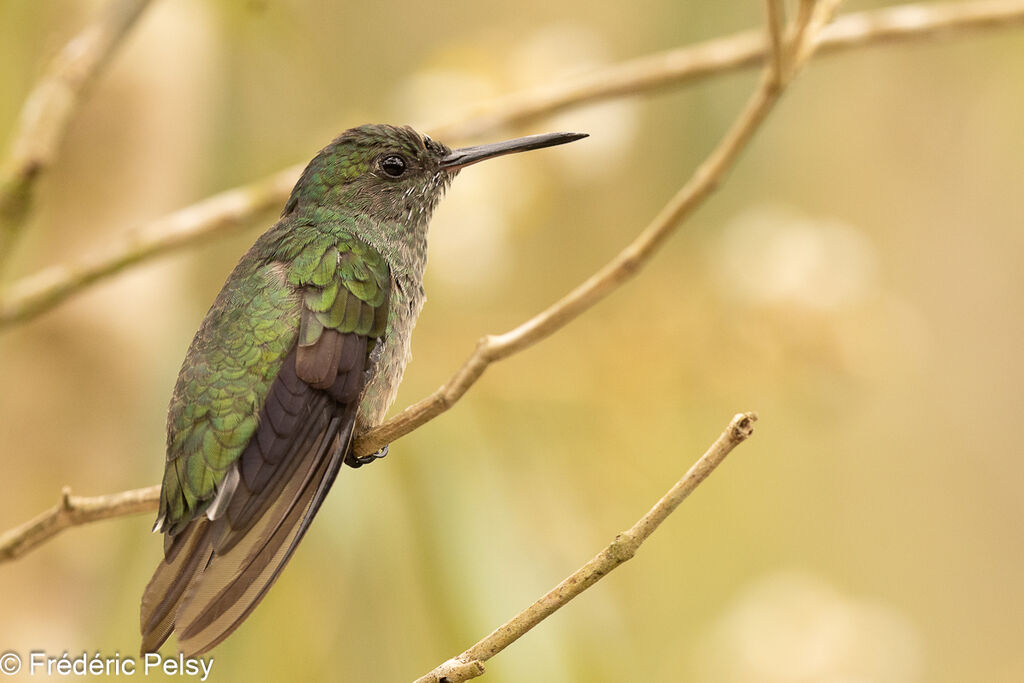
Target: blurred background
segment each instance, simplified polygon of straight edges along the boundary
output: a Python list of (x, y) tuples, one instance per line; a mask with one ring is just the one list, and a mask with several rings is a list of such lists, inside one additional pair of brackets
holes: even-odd
[[(1024, 379), (1024, 215), (1019, 196), (1024, 170), (1024, 29), (858, 50), (814, 59), (764, 125), (727, 181), (638, 277), (550, 340), (492, 367), (454, 410), (393, 445), (385, 462), (344, 472), (288, 570), (248, 623), (214, 652), (213, 680), (411, 680), (463, 650), (577, 568), (649, 508), (707, 447), (736, 411), (758, 410), (757, 431), (625, 565), (488, 664), (488, 681), (1024, 681), (1024, 548), (1019, 427)], [(40, 187), (38, 210), (7, 271), (12, 278), (73, 258), (173, 209), (304, 160), (348, 126), (374, 121), (418, 124), (449, 121), (474, 104), (610, 63), (761, 25), (761, 3), (638, 0), (627, 14), (618, 3), (562, 2), (468, 3), (157, 0), (139, 23), (69, 129), (58, 163)], [(632, 239), (713, 147), (756, 83), (750, 70), (569, 112), (488, 139), (560, 129), (589, 131), (587, 142), (474, 167), (458, 177), (432, 223), (428, 297), (396, 409), (422, 398), (454, 373), (482, 334), (504, 332), (565, 294)], [(163, 467), (165, 409), (185, 348), (229, 270), (277, 212), (268, 212), (241, 231), (122, 273), (0, 337), (0, 531), (21, 523), (56, 502), (62, 485), (89, 496), (158, 483)], [(138, 646), (138, 602), (162, 549), (146, 514), (72, 529), (0, 571), (0, 650), (134, 655)], [(103, 6), (101, 2), (0, 0), (0, 131), (13, 132), (22, 102), (49, 59)], [(847, 12), (883, 5), (848, 1)]]

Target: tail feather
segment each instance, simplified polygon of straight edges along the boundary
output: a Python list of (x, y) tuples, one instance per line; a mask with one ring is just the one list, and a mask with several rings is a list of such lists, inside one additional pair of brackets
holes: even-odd
[[(214, 647), (237, 628), (264, 597), (293, 553), (308, 523), (302, 523), (308, 518), (311, 522), (315, 494), (332, 458), (320, 457), (313, 460), (312, 471), (297, 474), (288, 484), (273, 507), (265, 513), (245, 537), (223, 555), (215, 554), (214, 560), (199, 580), (191, 583), (176, 617), (179, 634), (178, 648), (189, 655), (202, 653)], [(328, 444), (320, 444), (318, 450), (325, 451)]]
[(173, 545), (168, 547), (164, 561), (159, 565), (143, 594), (141, 611), (142, 653), (156, 651), (169, 636), (174, 627), (176, 613), (188, 586), (206, 566), (212, 554), (212, 547), (208, 539), (210, 523), (200, 518), (175, 537)]

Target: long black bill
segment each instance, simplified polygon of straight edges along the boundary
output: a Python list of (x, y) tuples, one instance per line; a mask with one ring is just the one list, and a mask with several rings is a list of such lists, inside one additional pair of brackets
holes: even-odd
[(447, 170), (455, 170), (488, 159), (508, 154), (560, 145), (587, 137), (587, 133), (569, 133), (559, 132), (522, 137), (501, 142), (456, 149), (442, 159), (440, 165)]

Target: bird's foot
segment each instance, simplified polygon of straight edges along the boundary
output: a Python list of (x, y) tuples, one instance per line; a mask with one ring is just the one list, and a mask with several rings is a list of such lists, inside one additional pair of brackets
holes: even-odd
[(371, 454), (364, 456), (355, 456), (351, 454), (346, 458), (345, 463), (353, 468), (357, 468), (375, 461), (386, 456), (390, 445), (386, 445), (379, 450)]

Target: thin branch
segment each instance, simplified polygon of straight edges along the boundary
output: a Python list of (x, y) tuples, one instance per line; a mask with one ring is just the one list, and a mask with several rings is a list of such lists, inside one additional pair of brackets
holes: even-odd
[(791, 26), (790, 43), (790, 54), (795, 54), (800, 52), (799, 47), (805, 43), (807, 32), (813, 18), (816, 4), (816, 0), (798, 0), (798, 4), (796, 16)]
[(816, 41), (826, 27), (832, 23), (836, 13), (843, 0), (815, 0), (806, 4), (811, 5), (809, 12), (805, 10), (798, 13), (798, 20), (807, 23), (797, 23), (796, 28), (796, 37), (791, 49), (791, 67), (787, 77), (793, 78), (812, 53), (821, 48), (821, 43)]
[(301, 173), (302, 167), (296, 166), (281, 171), (259, 182), (223, 192), (152, 222), (122, 239), (96, 250), (77, 261), (69, 264), (51, 266), (11, 284), (0, 297), (0, 328), (32, 318), (92, 283), (154, 256), (167, 253), (243, 226), (260, 211), (278, 209)]
[(768, 29), (770, 52), (770, 77), (777, 82), (781, 82), (786, 68), (783, 44), (784, 14), (784, 8), (781, 0), (765, 0), (766, 12), (766, 22)]
[(633, 557), (640, 546), (690, 494), (699, 485), (718, 467), (732, 450), (751, 436), (757, 416), (753, 413), (742, 413), (736, 415), (725, 430), (705, 453), (675, 485), (644, 515), (629, 529), (619, 534), (608, 546), (537, 601), (458, 656), (445, 662), (427, 674), (417, 679), (414, 683), (458, 683), (484, 674), (483, 664), (620, 565)]
[(100, 75), (119, 46), (149, 4), (151, 0), (112, 0), (99, 16), (64, 47), (52, 61), (41, 79), (34, 87), (22, 107), (18, 130), (13, 139), (10, 155), (0, 179), (0, 263), (8, 258), (30, 209), (33, 190), (41, 175), (47, 171), (55, 160), (62, 139), (84, 95)]
[[(0, 329), (36, 317), (89, 285), (148, 258), (179, 249), (244, 222), (258, 212), (283, 203), (301, 168), (296, 165), (257, 182), (223, 193), (147, 225), (138, 231), (72, 264), (53, 266), (17, 281), (0, 293)], [(449, 124), (425, 128), (435, 137), (450, 142), (478, 136), (506, 126), (519, 125), (573, 106), (671, 86), (760, 64), (768, 52), (763, 30), (754, 30), (620, 63), (575, 80), (502, 98), (468, 111), (465, 116)], [(1024, 23), (1024, 0), (984, 0), (944, 4), (914, 4), (842, 16), (813, 38), (812, 49), (825, 55), (884, 42), (906, 41)]]
[(1024, 23), (1024, 3), (1020, 0), (973, 0), (966, 2), (904, 4), (878, 10), (847, 14), (837, 18), (814, 38), (816, 54), (820, 56), (883, 43), (903, 42), (925, 38), (946, 37), (960, 33), (1002, 27), (1012, 27)]
[(72, 496), (69, 487), (63, 488), (60, 501), (57, 505), (24, 524), (9, 531), (0, 536), (0, 563), (16, 559), (57, 534), (64, 529), (96, 521), (155, 510), (158, 501), (160, 485), (118, 493), (94, 497)]

